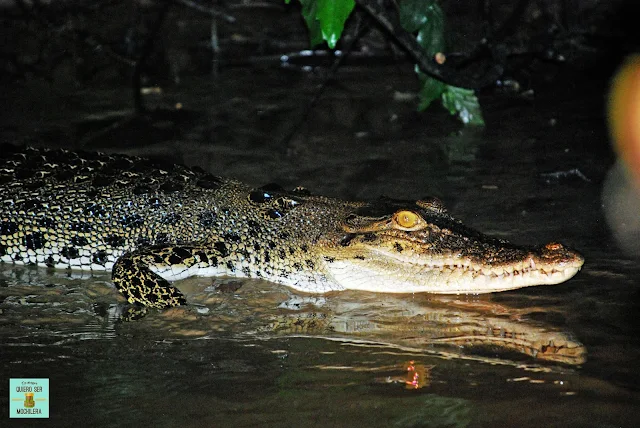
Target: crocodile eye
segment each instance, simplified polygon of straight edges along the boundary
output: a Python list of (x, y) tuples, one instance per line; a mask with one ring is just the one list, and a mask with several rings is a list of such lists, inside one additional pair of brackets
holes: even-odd
[(402, 228), (409, 229), (414, 228), (420, 223), (421, 219), (418, 215), (410, 211), (406, 211), (402, 210), (404, 211), (399, 211), (395, 213), (393, 218), (396, 224)]

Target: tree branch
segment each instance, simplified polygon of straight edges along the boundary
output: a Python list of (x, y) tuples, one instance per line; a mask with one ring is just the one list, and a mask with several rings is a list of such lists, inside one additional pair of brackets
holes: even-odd
[(504, 67), (501, 63), (495, 62), (479, 77), (471, 76), (452, 67), (446, 63), (441, 65), (436, 63), (432, 58), (426, 55), (414, 36), (403, 29), (396, 16), (391, 16), (377, 0), (355, 0), (357, 4), (373, 18), (393, 39), (399, 46), (407, 52), (422, 72), (449, 85), (471, 89), (479, 89), (493, 84), (502, 75)]

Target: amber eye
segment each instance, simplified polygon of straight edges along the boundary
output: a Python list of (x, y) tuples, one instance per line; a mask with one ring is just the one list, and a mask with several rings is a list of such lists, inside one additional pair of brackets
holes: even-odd
[(399, 211), (394, 214), (394, 220), (399, 226), (403, 228), (410, 229), (416, 227), (419, 223), (421, 219), (418, 215), (413, 212), (409, 211)]

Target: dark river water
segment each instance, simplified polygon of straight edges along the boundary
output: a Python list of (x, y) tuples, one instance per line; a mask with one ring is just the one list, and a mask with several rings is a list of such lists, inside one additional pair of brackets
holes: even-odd
[[(183, 80), (180, 85), (150, 91), (146, 98), (149, 108), (164, 107), (162, 118), (127, 120), (128, 89), (111, 87), (68, 91), (37, 82), (4, 89), (5, 104), (13, 107), (2, 114), (2, 141), (100, 150), (168, 158), (257, 185), (276, 181), (286, 187), (305, 186), (316, 193), (351, 199), (387, 196), (416, 199), (430, 194), (441, 198), (456, 217), (484, 232), (525, 245), (559, 241), (582, 252), (587, 262), (579, 275), (564, 284), (479, 296), (387, 295), (359, 292), (307, 295), (265, 282), (202, 278), (180, 282), (190, 306), (152, 314), (134, 322), (121, 321), (122, 301), (106, 276), (93, 276), (0, 264), (0, 426), (193, 427), (478, 427), (485, 426), (634, 427), (640, 425), (640, 338), (638, 326), (640, 273), (632, 239), (623, 253), (605, 219), (612, 201), (631, 201), (610, 149), (603, 119), (604, 91), (563, 84), (530, 100), (496, 94), (482, 97), (487, 127), (464, 129), (442, 110), (416, 113), (410, 96), (416, 85), (406, 67), (344, 68), (304, 122), (299, 121), (320, 76), (284, 70), (234, 69), (221, 73), (219, 81)], [(50, 382), (50, 419), (9, 419), (8, 378), (48, 378)], [(609, 217), (625, 224), (620, 209)]]

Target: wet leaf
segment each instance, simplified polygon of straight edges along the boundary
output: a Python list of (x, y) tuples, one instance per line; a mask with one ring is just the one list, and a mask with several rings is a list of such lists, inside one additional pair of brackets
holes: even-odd
[(484, 125), (481, 109), (477, 98), (473, 90), (446, 85), (446, 87), (442, 95), (442, 105), (449, 110), (451, 114), (457, 114), (461, 121), (466, 125)]
[(331, 49), (335, 48), (336, 44), (339, 39), (344, 28), (344, 24), (355, 6), (355, 0), (317, 0), (318, 5), (317, 18), (319, 19), (323, 37)]
[(302, 7), (302, 14), (305, 21), (309, 30), (310, 45), (313, 47), (318, 45), (323, 42), (323, 38), (322, 31), (320, 23), (317, 18), (317, 6), (318, 4), (316, 0), (300, 0)]
[(416, 39), (418, 43), (428, 55), (433, 55), (438, 52), (443, 51), (445, 47), (444, 38), (444, 15), (441, 9), (435, 1), (413, 0), (402, 1), (399, 6), (399, 16), (402, 27), (409, 32), (413, 33), (417, 32)]
[[(315, 46), (325, 41), (331, 49), (335, 48), (344, 28), (345, 23), (355, 6), (355, 0), (300, 0), (302, 7), (302, 14), (309, 30), (310, 40), (311, 46)], [(285, 0), (287, 4), (291, 0)]]
[[(399, 15), (401, 24), (404, 29), (412, 33), (417, 33), (416, 40), (428, 56), (433, 56), (437, 53), (445, 51), (444, 24), (444, 13), (435, 0), (403, 0), (399, 6)], [(457, 115), (464, 124), (483, 125), (481, 110), (477, 99), (473, 91), (447, 85), (423, 73), (416, 66), (416, 71), (423, 86), (418, 93), (420, 101), (418, 107), (418, 111), (424, 111), (434, 100), (441, 98), (442, 105), (452, 113)]]
[(421, 29), (425, 24), (429, 18), (427, 16), (424, 12), (425, 6), (433, 2), (417, 0), (409, 0), (400, 2), (398, 12), (400, 21), (403, 28), (408, 32), (413, 33)]
[(418, 94), (420, 101), (418, 107), (418, 111), (422, 111), (426, 110), (433, 101), (440, 98), (444, 91), (446, 86), (445, 84), (436, 79), (429, 77), (418, 71), (421, 76), (422, 86)]

